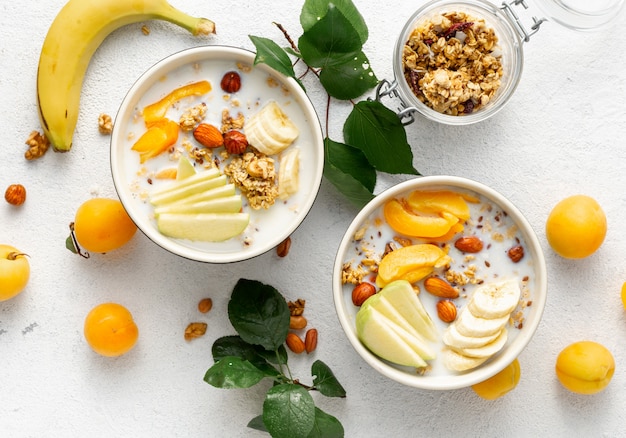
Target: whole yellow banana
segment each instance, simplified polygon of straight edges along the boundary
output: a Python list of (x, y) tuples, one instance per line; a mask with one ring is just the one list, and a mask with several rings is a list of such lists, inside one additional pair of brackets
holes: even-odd
[(215, 25), (211, 20), (193, 17), (173, 7), (165, 0), (69, 0), (56, 17), (47, 34), (41, 52), (38, 69), (37, 88), (39, 114), (42, 127), (55, 151), (66, 152), (70, 150), (78, 116), (81, 91), (84, 76), (92, 56), (104, 39), (113, 31), (125, 25), (148, 20), (163, 20), (176, 24), (195, 35), (215, 33)]

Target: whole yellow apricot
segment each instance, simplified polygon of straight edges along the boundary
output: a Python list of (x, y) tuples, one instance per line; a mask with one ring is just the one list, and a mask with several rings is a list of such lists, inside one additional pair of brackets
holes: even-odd
[(105, 253), (123, 246), (134, 236), (137, 228), (125, 210), (121, 202), (117, 199), (99, 198), (93, 198), (84, 202), (77, 210), (74, 222), (74, 232), (77, 242), (86, 250), (92, 252)]
[(555, 252), (564, 258), (577, 259), (586, 257), (594, 253), (603, 243), (607, 230), (607, 220), (604, 212), (598, 203), (591, 197), (584, 195), (573, 195), (562, 200), (554, 206), (546, 221), (546, 236), (550, 245)]
[(482, 382), (473, 385), (472, 388), (477, 395), (487, 400), (494, 400), (503, 396), (515, 388), (519, 382), (521, 374), (520, 365), (518, 359), (516, 359), (502, 370), (490, 378)]
[(109, 357), (115, 357), (124, 354), (132, 349), (138, 338), (138, 328), (129, 310), (120, 304), (114, 303), (103, 303), (93, 308), (86, 317), (84, 323), (84, 336), (87, 342), (96, 353)]
[(624, 309), (626, 310), (626, 282), (624, 282), (621, 289), (621, 298)]
[(567, 389), (573, 392), (581, 394), (593, 394), (601, 391), (608, 385), (611, 380), (615, 370), (615, 364), (613, 356), (607, 348), (600, 344), (592, 341), (580, 341), (571, 344), (563, 349), (558, 356), (556, 362), (556, 371), (557, 377), (561, 384)]

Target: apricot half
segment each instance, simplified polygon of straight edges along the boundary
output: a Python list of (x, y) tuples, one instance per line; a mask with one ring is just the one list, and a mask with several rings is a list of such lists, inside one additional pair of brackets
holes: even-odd
[(457, 217), (444, 211), (441, 216), (421, 215), (408, 210), (404, 206), (398, 199), (392, 199), (384, 205), (383, 213), (386, 221), (392, 229), (399, 233), (412, 237), (434, 238), (442, 236), (448, 233), (453, 225), (459, 222)]
[(460, 194), (450, 191), (440, 190), (442, 191), (415, 191), (410, 194), (407, 200), (408, 206), (415, 211), (427, 213), (435, 213), (439, 214), (443, 212), (448, 212), (463, 221), (470, 219), (470, 210), (464, 198)]
[(450, 262), (450, 258), (442, 249), (435, 245), (431, 244), (418, 244), (399, 248), (387, 254), (380, 262), (376, 282), (379, 288), (395, 280), (405, 279), (410, 282), (416, 282), (428, 275), (436, 268), (441, 267)]
[(166, 150), (178, 140), (179, 130), (179, 124), (169, 119), (165, 118), (151, 123), (148, 129), (134, 144), (131, 149), (140, 153), (140, 162), (143, 163), (149, 159), (154, 157), (160, 154)]

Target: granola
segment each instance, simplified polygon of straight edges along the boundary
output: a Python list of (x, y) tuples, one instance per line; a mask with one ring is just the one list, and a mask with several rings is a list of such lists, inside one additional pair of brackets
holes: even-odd
[(230, 163), (224, 167), (224, 172), (246, 197), (249, 203), (250, 207), (256, 210), (270, 208), (274, 203), (278, 196), (278, 188), (276, 184), (277, 173), (276, 173), (273, 159), (253, 149), (251, 152), (247, 152), (240, 156), (235, 156)]
[(404, 77), (418, 99), (429, 107), (443, 114), (454, 115), (470, 114), (484, 106), (492, 100), (501, 83), (503, 70), (498, 40), (494, 30), (486, 25), (485, 21), (462, 12), (451, 12), (435, 16), (419, 25), (411, 34), (405, 44), (403, 51)]
[(205, 103), (201, 103), (193, 107), (186, 109), (181, 116), (179, 122), (180, 127), (184, 131), (192, 131), (196, 125), (204, 120), (206, 114), (207, 108)]

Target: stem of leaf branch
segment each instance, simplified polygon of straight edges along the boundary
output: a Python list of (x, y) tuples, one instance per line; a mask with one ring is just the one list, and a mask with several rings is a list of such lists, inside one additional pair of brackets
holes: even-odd
[[(293, 50), (299, 54), (299, 49), (285, 28), (280, 23), (274, 22), (272, 23), (281, 31)], [(327, 104), (325, 122), (326, 135), (329, 136), (329, 117), (331, 97), (327, 92)], [(316, 75), (319, 80), (319, 70), (314, 69), (307, 65), (307, 69), (305, 71), (300, 77), (300, 80), (307, 75), (309, 71)], [(300, 57), (295, 61), (294, 66), (302, 59)]]

